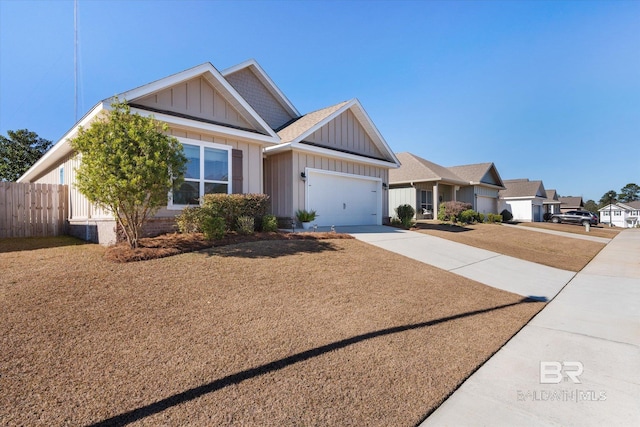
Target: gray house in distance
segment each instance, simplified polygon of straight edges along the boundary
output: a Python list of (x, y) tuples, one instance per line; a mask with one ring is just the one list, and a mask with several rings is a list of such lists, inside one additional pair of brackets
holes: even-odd
[(473, 209), (481, 213), (498, 213), (498, 191), (504, 188), (502, 180), (494, 164), (486, 163), (448, 167), (441, 166), (411, 153), (399, 153), (395, 156), (400, 160), (401, 168), (389, 170), (389, 212), (392, 216), (399, 205), (408, 204), (415, 208), (417, 219), (431, 219), (436, 217), (438, 209), (440, 203), (448, 201), (460, 201), (471, 204)]

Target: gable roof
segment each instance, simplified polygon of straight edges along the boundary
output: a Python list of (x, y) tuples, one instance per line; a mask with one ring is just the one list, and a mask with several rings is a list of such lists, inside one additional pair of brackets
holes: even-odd
[(556, 190), (554, 189), (549, 189), (544, 191), (546, 191), (546, 197), (548, 200), (559, 201)]
[(371, 139), (373, 143), (383, 155), (385, 159), (369, 159), (373, 161), (384, 162), (385, 166), (398, 167), (400, 163), (395, 155), (357, 99), (352, 99), (306, 114), (278, 131), (277, 134), (283, 142), (276, 146), (266, 147), (264, 152), (273, 153), (295, 148), (299, 150), (316, 152), (327, 155), (337, 155), (355, 160), (361, 160), (367, 157), (361, 154), (342, 152), (336, 149), (320, 147), (304, 143), (304, 139), (311, 135), (323, 126), (336, 118), (349, 109)]
[[(211, 63), (207, 62), (172, 75), (121, 93), (115, 96), (121, 100), (125, 100), (130, 103), (132, 111), (143, 115), (153, 115), (157, 120), (180, 125), (186, 127), (195, 127), (231, 134), (240, 138), (248, 138), (267, 144), (275, 144), (279, 142), (278, 136), (255, 111), (220, 74)], [(210, 123), (195, 117), (186, 117), (182, 115), (164, 111), (160, 112), (146, 107), (131, 105), (131, 102), (177, 84), (191, 79), (198, 76), (204, 77), (257, 131), (252, 131), (234, 128), (223, 124)], [(76, 123), (53, 147), (19, 178), (17, 182), (28, 182), (72, 152), (69, 140), (77, 136), (78, 128), (88, 126), (95, 117), (111, 109), (111, 103), (115, 97), (109, 97), (99, 102)]]
[(561, 202), (561, 206), (565, 208), (574, 208), (583, 207), (584, 205), (582, 197), (576, 197), (570, 196), (568, 197), (559, 197), (559, 201)]
[[(232, 107), (260, 133), (269, 136), (273, 139), (272, 143), (277, 143), (277, 136), (271, 128), (264, 120), (220, 73), (209, 61), (202, 64), (130, 90), (117, 95), (118, 98), (125, 100), (131, 104), (135, 104), (135, 100), (142, 98), (185, 81), (201, 76), (232, 105)], [(171, 119), (167, 120), (159, 118), (159, 120), (171, 122)], [(163, 112), (170, 116), (173, 115), (168, 112)], [(198, 117), (193, 119), (198, 121)]]
[(610, 209), (610, 207), (615, 207), (625, 211), (631, 211), (640, 210), (640, 200), (635, 200), (637, 201), (627, 202), (617, 202), (612, 204), (608, 204), (601, 208), (597, 210), (599, 211), (606, 211)]
[(489, 162), (487, 163), (482, 163), (449, 167), (448, 169), (471, 185), (485, 185), (503, 189), (504, 185), (502, 180), (493, 162)]
[(503, 181), (506, 188), (504, 190), (500, 190), (499, 195), (502, 198), (546, 198), (546, 192), (541, 180), (532, 180), (526, 179), (519, 179), (505, 180)]
[(390, 184), (421, 182), (441, 181), (452, 184), (459, 185), (469, 185), (469, 181), (466, 181), (451, 171), (450, 169), (429, 161), (411, 153), (405, 152), (396, 154), (401, 163), (401, 168), (389, 171), (389, 178)]
[(253, 58), (242, 63), (222, 71), (222, 75), (265, 120), (274, 130), (300, 116), (299, 112), (290, 101), (261, 67)]

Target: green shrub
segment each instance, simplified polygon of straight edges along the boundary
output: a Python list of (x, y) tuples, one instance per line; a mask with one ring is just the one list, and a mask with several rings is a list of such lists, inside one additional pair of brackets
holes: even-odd
[(467, 224), (471, 224), (477, 221), (478, 216), (477, 212), (471, 209), (468, 209), (463, 211), (459, 214), (459, 218), (460, 222)]
[(277, 219), (274, 215), (268, 214), (262, 217), (261, 223), (261, 227), (262, 231), (267, 232), (274, 232), (278, 230), (278, 223)]
[(507, 222), (512, 220), (513, 219), (513, 215), (512, 214), (509, 210), (505, 209), (501, 212), (501, 214), (502, 220)]
[(502, 221), (502, 216), (498, 214), (490, 213), (487, 216), (487, 222), (490, 223), (501, 223)]
[(176, 216), (176, 223), (180, 232), (183, 233), (195, 233), (202, 232), (202, 226), (203, 220), (205, 216), (205, 212), (202, 208), (198, 206), (199, 207), (187, 207), (183, 209), (182, 213)]
[(241, 234), (253, 234), (254, 230), (254, 224), (255, 222), (254, 217), (248, 216), (240, 216), (237, 220), (237, 231)]
[(448, 201), (440, 204), (438, 215), (438, 220), (443, 221), (449, 221), (454, 223), (460, 220), (460, 214), (465, 211), (471, 209), (471, 204), (458, 201)]
[(399, 205), (395, 210), (397, 216), (405, 228), (411, 228), (413, 218), (415, 214), (415, 209), (411, 205), (407, 204)]
[(317, 216), (317, 212), (314, 210), (308, 211), (303, 209), (301, 210), (297, 210), (295, 214), (295, 215), (299, 222), (303, 223), (304, 222), (310, 222), (314, 220)]
[(235, 230), (237, 226), (237, 219), (241, 216), (249, 216), (254, 218), (255, 225), (255, 218), (260, 218), (267, 213), (269, 206), (269, 196), (264, 194), (208, 194), (202, 197), (202, 208), (207, 211), (207, 215), (217, 216), (223, 218), (228, 230)]
[(220, 217), (214, 216), (207, 216), (202, 223), (203, 232), (206, 239), (211, 240), (219, 240), (224, 237), (226, 232), (226, 228), (225, 219)]
[(484, 223), (486, 220), (486, 215), (482, 213), (477, 213), (477, 217), (476, 219), (478, 223)]

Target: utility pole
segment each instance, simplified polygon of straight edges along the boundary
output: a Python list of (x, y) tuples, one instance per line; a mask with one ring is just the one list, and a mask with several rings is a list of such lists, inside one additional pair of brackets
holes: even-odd
[(76, 123), (78, 119), (78, 0), (74, 0), (74, 114)]

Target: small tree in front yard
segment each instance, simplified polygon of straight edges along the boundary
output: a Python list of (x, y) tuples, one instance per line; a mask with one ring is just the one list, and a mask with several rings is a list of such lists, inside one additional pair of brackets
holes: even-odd
[(81, 164), (76, 170), (76, 187), (91, 202), (103, 208), (110, 210), (126, 235), (127, 241), (132, 248), (137, 248), (143, 224), (162, 206), (167, 204), (169, 190), (182, 180), (187, 159), (184, 155), (182, 146), (177, 139), (166, 134), (168, 126), (150, 117), (145, 117), (132, 113), (126, 102), (120, 102), (116, 99), (108, 113), (98, 118), (86, 129), (80, 128), (78, 136), (70, 141), (72, 148), (81, 155)]

